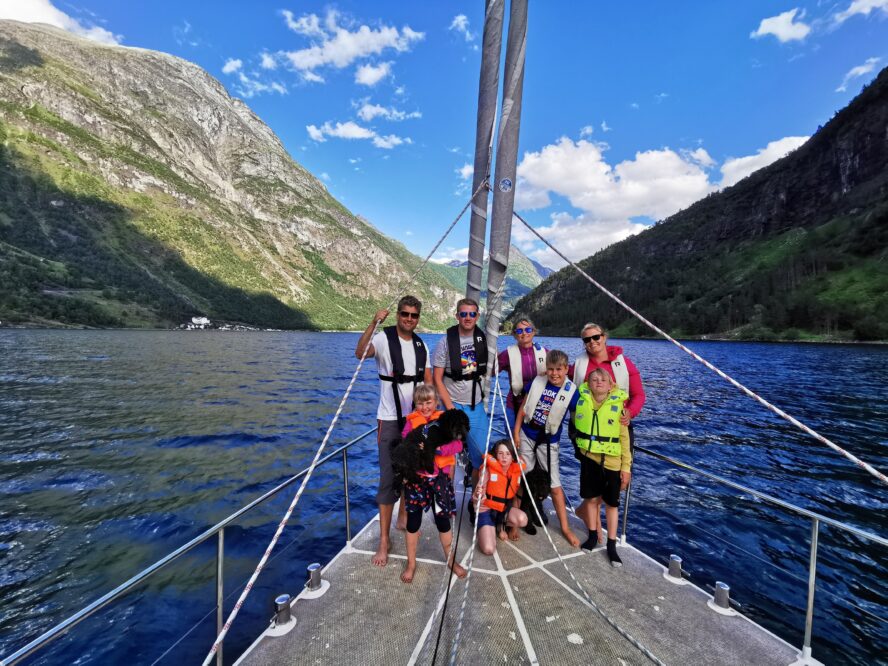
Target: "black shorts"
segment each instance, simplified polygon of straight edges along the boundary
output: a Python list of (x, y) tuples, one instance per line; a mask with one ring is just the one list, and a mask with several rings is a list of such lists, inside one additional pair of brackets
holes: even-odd
[(599, 463), (581, 454), (580, 459), (580, 494), (583, 499), (589, 499), (601, 497), (608, 506), (615, 507), (619, 506), (621, 480), (620, 471), (616, 470), (607, 470)]

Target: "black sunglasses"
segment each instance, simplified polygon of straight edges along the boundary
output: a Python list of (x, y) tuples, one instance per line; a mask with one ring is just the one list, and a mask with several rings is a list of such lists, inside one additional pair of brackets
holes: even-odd
[(523, 328), (517, 328), (513, 330), (516, 335), (525, 333), (530, 334), (534, 332), (534, 328), (532, 327), (527, 327)]
[(592, 341), (599, 341), (603, 336), (603, 334), (597, 334), (589, 336), (588, 336), (581, 338), (585, 345)]
[(457, 313), (460, 318), (464, 318), (468, 317), (471, 318), (475, 318), (479, 315), (477, 311), (468, 312), (464, 311), (461, 311)]
[(420, 313), (403, 311), (399, 312), (400, 317), (418, 320), (420, 316)]

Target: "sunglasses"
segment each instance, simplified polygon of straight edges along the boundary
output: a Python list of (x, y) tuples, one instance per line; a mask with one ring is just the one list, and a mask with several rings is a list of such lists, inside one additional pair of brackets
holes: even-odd
[(534, 332), (534, 328), (532, 327), (527, 327), (525, 328), (518, 328), (514, 329), (514, 334), (518, 335), (526, 333), (526, 334), (530, 334)]
[(603, 336), (603, 334), (597, 334), (589, 336), (588, 336), (581, 338), (585, 345), (593, 341), (599, 341)]
[(460, 318), (464, 318), (468, 317), (473, 319), (477, 317), (479, 312), (475, 311), (469, 312), (461, 311), (457, 313)]
[(419, 320), (420, 314), (415, 312), (400, 311), (399, 314), (402, 318), (407, 318), (415, 320)]

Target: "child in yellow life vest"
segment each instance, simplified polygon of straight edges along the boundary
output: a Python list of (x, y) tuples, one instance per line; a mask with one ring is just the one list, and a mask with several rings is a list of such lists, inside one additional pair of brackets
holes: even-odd
[(627, 486), (630, 478), (632, 458), (628, 428), (619, 421), (628, 395), (614, 384), (613, 380), (605, 370), (598, 368), (589, 374), (587, 381), (579, 389), (580, 396), (574, 416), (575, 444), (577, 456), (580, 461), (580, 493), (583, 500), (576, 513), (585, 523), (589, 531), (589, 538), (581, 547), (590, 551), (598, 544), (598, 531), (601, 504), (604, 500), (607, 531), (607, 554), (612, 566), (619, 567), (622, 563), (616, 549), (616, 539), (620, 491)]
[(484, 497), (477, 518), (479, 548), (486, 555), (493, 555), (496, 548), (496, 537), (504, 541), (506, 537), (505, 527), (524, 527), (528, 520), (527, 516), (520, 508), (511, 506), (521, 482), (521, 471), (526, 465), (522, 462), (517, 462), (510, 441), (503, 439), (495, 443), (492, 456), (488, 454), (486, 470), (474, 493), (474, 502)]

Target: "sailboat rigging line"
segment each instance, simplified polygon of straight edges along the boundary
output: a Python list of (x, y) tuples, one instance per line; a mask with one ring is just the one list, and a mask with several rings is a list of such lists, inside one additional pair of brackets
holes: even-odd
[[(463, 597), (452, 647), (449, 664), (455, 666), (456, 658), (465, 612), (473, 567), (473, 562), (476, 546), (479, 521), (479, 515), (483, 493), (478, 495), (475, 508), (475, 519), (473, 527), (472, 543), (468, 562), (467, 573)], [(478, 482), (480, 488), (485, 481), (487, 471), (488, 455), (485, 455)], [(492, 431), (493, 419), (488, 418), (488, 430), (486, 439), (485, 452), (489, 451)], [(492, 418), (495, 406), (494, 392), (490, 392), (490, 402), (489, 413)], [(497, 381), (495, 393), (499, 394), (499, 385)], [(493, 366), (498, 370), (496, 359)], [(477, 494), (477, 489), (472, 490)]]
[[(593, 601), (588, 593), (571, 571), (562, 557), (551, 536), (546, 523), (543, 519), (536, 501), (530, 501), (535, 513), (544, 532), (558, 559), (567, 573), (580, 591), (590, 607), (608, 623), (611, 627), (644, 655), (654, 663), (660, 666), (664, 666), (663, 662), (659, 659), (647, 648), (619, 625), (610, 617)], [(514, 433), (509, 430), (509, 438), (512, 444), (514, 454), (518, 455), (518, 444), (514, 440)], [(521, 467), (521, 474), (525, 489), (529, 487), (526, 478), (526, 474), (523, 467)], [(501, 391), (496, 390), (500, 397), (500, 404), (504, 414), (506, 413)], [(497, 367), (496, 378), (496, 387), (499, 388), (499, 373)]]
[[(201, 666), (208, 666), (224, 640), (233, 622), (269, 558), (306, 487), (326, 446), (351, 392), (366, 358), (370, 345), (366, 345), (343, 396), (309, 467), (292, 501), (277, 528), (273, 537), (220, 632)], [(471, 197), (417, 269), (410, 277), (407, 283), (412, 283), (459, 221), (471, 204)], [(395, 296), (388, 307), (389, 311), (396, 304), (405, 283), (401, 281), (395, 291)], [(371, 340), (381, 324), (381, 320), (376, 320), (371, 335)], [(486, 181), (481, 184), (472, 197), (486, 185)]]
[(755, 400), (774, 413), (842, 455), (884, 483), (888, 485), (888, 476), (818, 433), (789, 414), (757, 394), (694, 352), (644, 317), (584, 271), (575, 263), (569, 259), (516, 212), (512, 212), (514, 216), (528, 228), (531, 232), (592, 284), (643, 323), (740, 390), (749, 397)]

